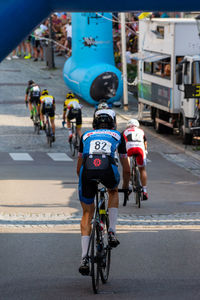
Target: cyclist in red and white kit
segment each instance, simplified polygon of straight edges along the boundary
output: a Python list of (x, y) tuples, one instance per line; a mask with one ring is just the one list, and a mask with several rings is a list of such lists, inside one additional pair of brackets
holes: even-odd
[(140, 178), (143, 189), (143, 200), (148, 200), (147, 187), (147, 174), (145, 166), (146, 166), (147, 161), (146, 157), (147, 151), (147, 141), (144, 132), (139, 126), (140, 126), (138, 120), (134, 119), (132, 119), (128, 121), (126, 130), (124, 130), (123, 135), (125, 139), (126, 143), (126, 148), (128, 157), (131, 157), (132, 155), (136, 155), (136, 160), (140, 173)]

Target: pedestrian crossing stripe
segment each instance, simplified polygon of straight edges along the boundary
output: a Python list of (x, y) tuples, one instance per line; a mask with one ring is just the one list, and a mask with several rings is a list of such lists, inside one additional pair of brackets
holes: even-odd
[(49, 157), (53, 159), (55, 161), (74, 161), (65, 153), (47, 153)]
[[(72, 162), (73, 160), (65, 153), (47, 153), (47, 155), (54, 161), (67, 162)], [(9, 153), (10, 157), (15, 161), (34, 161), (34, 160), (29, 153)]]
[(9, 154), (13, 160), (18, 161), (33, 161), (33, 158), (27, 153), (9, 153)]

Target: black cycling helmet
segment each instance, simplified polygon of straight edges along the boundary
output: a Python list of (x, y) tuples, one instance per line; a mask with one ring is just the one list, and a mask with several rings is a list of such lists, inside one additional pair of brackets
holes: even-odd
[(35, 83), (33, 80), (29, 80), (28, 83), (28, 85), (33, 85), (31, 84)]
[(113, 129), (115, 126), (113, 118), (110, 115), (106, 114), (100, 114), (96, 116), (95, 117), (93, 121), (93, 128), (96, 129), (104, 129), (102, 128), (109, 129)]
[(72, 92), (69, 92), (68, 94), (67, 92), (66, 99), (71, 99), (75, 98), (74, 94)]
[(42, 91), (42, 95), (48, 95), (49, 93), (47, 89), (45, 89)]

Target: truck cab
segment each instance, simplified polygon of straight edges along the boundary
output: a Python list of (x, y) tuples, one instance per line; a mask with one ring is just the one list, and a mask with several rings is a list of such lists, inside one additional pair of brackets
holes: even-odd
[(200, 60), (200, 55), (193, 56), (185, 56), (181, 62), (177, 65), (176, 74), (176, 83), (178, 86), (179, 91), (181, 91), (180, 97), (181, 99), (181, 107), (179, 121), (179, 125), (180, 133), (183, 137), (185, 144), (190, 144), (192, 140), (194, 133), (197, 133), (200, 120)]

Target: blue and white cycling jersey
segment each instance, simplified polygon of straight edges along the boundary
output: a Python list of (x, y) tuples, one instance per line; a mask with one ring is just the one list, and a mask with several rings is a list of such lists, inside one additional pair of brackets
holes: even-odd
[(82, 136), (81, 139), (79, 151), (80, 155), (78, 156), (82, 156), (84, 157), (91, 154), (103, 154), (108, 155), (114, 158), (116, 150), (118, 149), (119, 154), (126, 154), (126, 150), (125, 141), (123, 135), (121, 135), (119, 131), (115, 130), (105, 129), (96, 129), (98, 130), (93, 130), (85, 132)]

